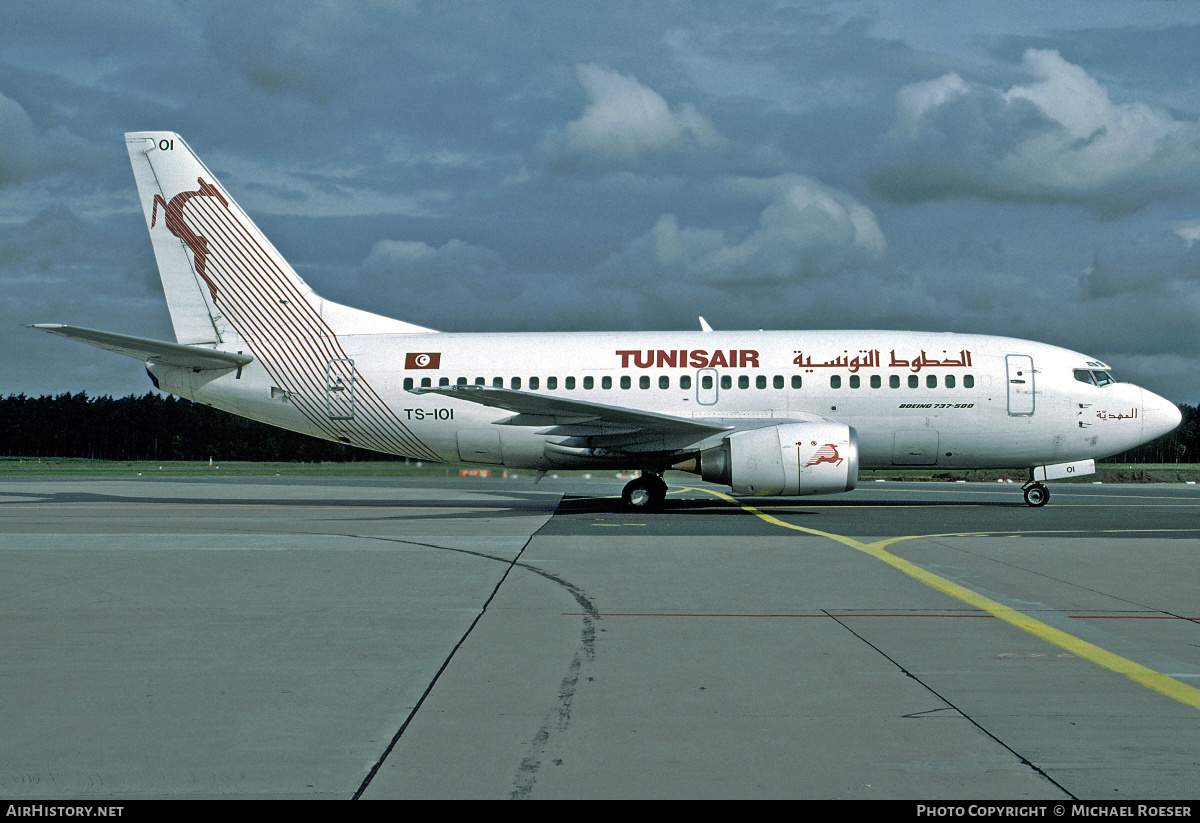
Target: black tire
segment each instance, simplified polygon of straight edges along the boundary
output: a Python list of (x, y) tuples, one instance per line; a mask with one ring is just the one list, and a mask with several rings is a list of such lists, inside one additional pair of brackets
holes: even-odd
[(1046, 505), (1049, 499), (1049, 490), (1043, 485), (1039, 484), (1035, 484), (1024, 488), (1024, 497), (1026, 504), (1032, 507), (1040, 507)]
[(625, 507), (637, 511), (655, 511), (661, 508), (665, 500), (667, 489), (666, 483), (658, 475), (648, 474), (633, 480), (624, 487), (622, 494), (622, 501)]

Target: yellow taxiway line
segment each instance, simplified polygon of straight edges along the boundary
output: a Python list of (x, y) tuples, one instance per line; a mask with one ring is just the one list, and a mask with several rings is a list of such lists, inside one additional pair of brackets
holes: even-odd
[(1200, 711), (1200, 690), (1071, 635), (924, 569), (888, 551), (886, 547), (906, 540), (953, 536), (985, 536), (984, 532), (968, 532), (938, 535), (919, 535), (892, 537), (866, 544), (853, 538), (789, 523), (723, 493), (708, 489), (689, 489), (685, 491), (701, 491), (719, 498), (773, 525), (833, 540), (882, 561), (895, 569), (928, 586), (983, 611), (1049, 643), (1109, 670), (1125, 676), (1137, 683)]

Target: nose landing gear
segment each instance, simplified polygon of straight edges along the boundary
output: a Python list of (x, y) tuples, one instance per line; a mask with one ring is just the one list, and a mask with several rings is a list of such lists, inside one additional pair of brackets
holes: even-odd
[(667, 492), (667, 485), (659, 474), (647, 473), (627, 483), (622, 492), (622, 502), (626, 508), (638, 511), (651, 511), (661, 509)]
[(1031, 482), (1023, 486), (1024, 497), (1026, 504), (1032, 507), (1040, 507), (1045, 505), (1049, 499), (1049, 492), (1046, 486), (1039, 482)]

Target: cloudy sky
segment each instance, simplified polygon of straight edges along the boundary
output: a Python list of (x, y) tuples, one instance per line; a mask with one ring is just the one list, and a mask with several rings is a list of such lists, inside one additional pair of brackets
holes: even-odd
[(29, 322), (61, 322), (166, 339), (172, 334), (122, 137), (126, 130), (172, 130), (183, 136), (316, 291), (331, 299), (447, 331), (696, 329), (699, 314), (717, 328), (889, 328), (1005, 334), (1066, 346), (1109, 361), (1121, 376), (1180, 402), (1200, 403), (1200, 6), (1182, 1), (709, 2), (225, 2), (5, 0), (0, 49), (0, 393), (140, 394), (150, 387), (138, 363), (23, 328)]

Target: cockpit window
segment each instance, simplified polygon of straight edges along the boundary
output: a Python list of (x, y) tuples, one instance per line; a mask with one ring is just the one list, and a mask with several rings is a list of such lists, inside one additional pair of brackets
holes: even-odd
[(1097, 386), (1105, 386), (1117, 382), (1108, 371), (1101, 370), (1075, 369), (1074, 374), (1075, 379), (1081, 382)]

